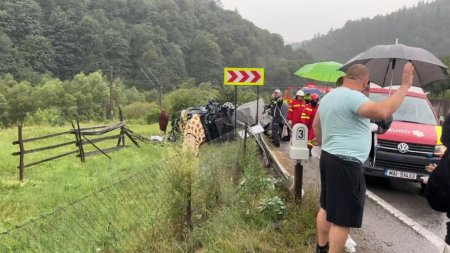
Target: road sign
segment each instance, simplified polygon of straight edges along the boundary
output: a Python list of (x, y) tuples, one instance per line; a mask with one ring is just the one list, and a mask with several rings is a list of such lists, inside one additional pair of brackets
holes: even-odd
[(243, 86), (260, 86), (264, 85), (264, 68), (225, 68), (224, 73), (224, 85)]

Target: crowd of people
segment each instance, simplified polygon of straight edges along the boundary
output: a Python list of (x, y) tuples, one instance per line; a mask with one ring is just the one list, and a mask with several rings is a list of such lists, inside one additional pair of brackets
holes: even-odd
[[(297, 91), (295, 98), (287, 103), (278, 89), (273, 92), (270, 104), (272, 119), (272, 134), (274, 147), (279, 147), (284, 127), (291, 129), (295, 124), (302, 123), (306, 125), (309, 131), (308, 140), (321, 147), (320, 170), (321, 191), (320, 196), (320, 207), (317, 217), (317, 242), (316, 253), (339, 253), (343, 250), (350, 233), (350, 228), (361, 228), (364, 210), (366, 187), (363, 171), (363, 164), (367, 159), (371, 150), (373, 138), (373, 133), (383, 133), (388, 129), (392, 120), (392, 115), (400, 106), (413, 82), (414, 76), (414, 66), (408, 62), (403, 69), (402, 82), (399, 89), (385, 100), (374, 102), (368, 98), (368, 91), (370, 87), (370, 73), (366, 66), (357, 64), (349, 68), (345, 76), (338, 81), (339, 86), (321, 99), (318, 94), (306, 94), (301, 90)], [(431, 207), (437, 211), (444, 212), (450, 217), (450, 178), (449, 151), (447, 150), (439, 164), (430, 164), (426, 169), (431, 173), (426, 186), (425, 195)], [(450, 145), (450, 113), (444, 120), (441, 140), (444, 145)], [(447, 225), (446, 248), (444, 253), (450, 253), (449, 247), (450, 241), (450, 221)]]
[(276, 89), (272, 94), (272, 97), (269, 103), (272, 120), (272, 142), (275, 147), (280, 147), (280, 141), (283, 140), (289, 141), (291, 135), (291, 131), (294, 126), (299, 123), (305, 124), (308, 128), (308, 139), (310, 142), (314, 140), (314, 132), (312, 125), (319, 106), (320, 96), (316, 93), (307, 94), (301, 89), (296, 92), (295, 98), (291, 101), (284, 99), (280, 90)]

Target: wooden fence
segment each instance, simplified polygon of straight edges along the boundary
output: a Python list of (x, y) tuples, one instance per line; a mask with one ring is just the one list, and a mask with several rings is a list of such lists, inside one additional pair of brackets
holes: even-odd
[[(17, 168), (19, 169), (19, 180), (23, 181), (26, 168), (71, 155), (75, 155), (80, 158), (81, 162), (85, 162), (86, 157), (102, 154), (111, 159), (108, 153), (120, 150), (126, 147), (125, 142), (125, 135), (139, 148), (139, 144), (134, 140), (134, 133), (125, 126), (121, 112), (120, 113), (121, 122), (106, 126), (98, 126), (86, 128), (80, 128), (79, 122), (71, 122), (72, 126), (72, 129), (68, 131), (43, 136), (24, 139), (23, 136), (23, 125), (18, 125), (18, 140), (11, 144), (19, 146), (19, 151), (11, 154), (14, 156), (19, 156), (19, 164)], [(35, 153), (51, 150), (72, 145), (77, 149), (40, 160), (28, 163), (25, 162), (25, 155)], [(26, 149), (24, 144), (42, 140), (63, 136), (64, 135), (73, 135), (75, 140), (48, 146), (31, 149)], [(118, 140), (116, 146), (104, 149), (99, 148), (96, 143), (114, 139)], [(92, 139), (91, 137), (101, 136), (116, 130), (120, 130), (120, 133), (116, 135), (105, 136)], [(85, 145), (90, 145), (94, 147), (94, 151), (85, 152)]]

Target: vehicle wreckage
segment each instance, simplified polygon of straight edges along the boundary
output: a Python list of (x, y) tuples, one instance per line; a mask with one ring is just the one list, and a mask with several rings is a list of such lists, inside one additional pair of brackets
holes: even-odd
[(235, 112), (236, 114), (236, 128), (243, 128), (247, 122), (248, 126), (256, 125), (256, 114), (258, 113), (259, 122), (266, 130), (271, 121), (264, 112), (265, 105), (263, 99), (260, 99), (258, 103), (256, 100), (239, 106), (236, 111), (233, 104), (229, 102), (222, 104), (218, 103), (211, 99), (206, 106), (194, 107), (189, 108), (180, 112), (180, 117), (171, 122), (171, 129), (168, 140), (174, 142), (177, 140), (177, 135), (183, 136), (183, 145), (193, 148), (197, 153), (201, 144), (213, 141), (232, 141), (235, 137), (234, 133), (235, 127)]

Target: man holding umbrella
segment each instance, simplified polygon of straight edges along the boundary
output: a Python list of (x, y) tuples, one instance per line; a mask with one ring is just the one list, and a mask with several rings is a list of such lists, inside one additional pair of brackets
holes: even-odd
[(391, 96), (385, 100), (377, 102), (372, 102), (362, 93), (370, 83), (368, 67), (358, 64), (349, 67), (343, 79), (343, 84), (325, 96), (322, 100), (313, 124), (314, 130), (318, 144), (323, 146), (320, 162), (321, 184), (320, 208), (317, 218), (317, 226), (318, 242), (316, 252), (327, 252), (336, 253), (342, 252), (351, 227), (360, 228), (362, 223), (366, 187), (362, 169), (362, 165), (369, 155), (371, 144), (370, 119), (382, 120), (387, 118), (399, 108), (413, 82), (414, 76), (414, 68), (411, 63), (407, 63), (403, 70), (401, 87)]

